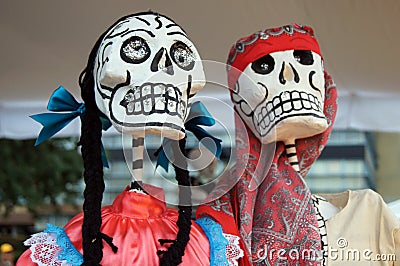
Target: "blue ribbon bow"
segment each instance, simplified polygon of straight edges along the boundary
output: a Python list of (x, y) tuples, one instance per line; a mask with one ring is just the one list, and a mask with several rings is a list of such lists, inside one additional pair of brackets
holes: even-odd
[[(221, 144), (222, 140), (213, 136), (201, 127), (199, 126), (212, 126), (215, 124), (215, 120), (205, 107), (201, 102), (196, 102), (192, 104), (187, 120), (184, 125), (187, 131), (191, 131), (198, 140), (201, 141), (207, 138), (211, 139), (211, 141), (203, 141), (203, 145), (215, 155), (219, 160), (222, 150)], [(159, 165), (168, 172), (169, 162), (164, 150), (170, 150), (173, 140), (165, 138), (162, 145), (158, 151), (157, 150), (158, 155), (156, 169)]]
[[(50, 98), (47, 106), (47, 110), (58, 113), (43, 113), (30, 116), (31, 118), (40, 123), (43, 127), (35, 143), (35, 146), (50, 138), (66, 126), (73, 120), (78, 117), (82, 116), (86, 110), (84, 103), (78, 103), (72, 95), (62, 86), (61, 86), (53, 92)], [(100, 113), (100, 118), (102, 125), (103, 130), (107, 130), (112, 124), (104, 114)], [(103, 166), (108, 168), (109, 167), (104, 148), (103, 144), (101, 144), (101, 152), (102, 156)]]

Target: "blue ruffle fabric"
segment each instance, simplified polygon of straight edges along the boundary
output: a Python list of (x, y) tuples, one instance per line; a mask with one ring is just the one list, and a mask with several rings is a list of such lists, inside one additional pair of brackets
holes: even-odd
[(57, 243), (62, 249), (61, 253), (58, 256), (59, 261), (66, 260), (68, 264), (75, 266), (80, 266), (83, 262), (83, 257), (76, 249), (73, 245), (65, 232), (63, 228), (58, 227), (51, 224), (47, 224), (47, 229), (44, 230), (45, 233), (52, 233), (56, 235), (56, 241)]
[(224, 237), (221, 225), (209, 217), (202, 217), (195, 221), (203, 230), (208, 238), (210, 246), (210, 266), (220, 266), (229, 265), (226, 255), (226, 248), (230, 242)]

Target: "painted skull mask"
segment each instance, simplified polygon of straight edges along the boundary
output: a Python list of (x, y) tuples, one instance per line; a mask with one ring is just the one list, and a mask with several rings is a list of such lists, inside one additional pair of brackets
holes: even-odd
[(151, 13), (143, 13), (125, 17), (115, 24), (105, 35), (100, 45), (96, 59), (94, 73), (96, 102), (100, 111), (107, 115), (114, 126), (118, 131), (134, 135), (141, 135), (145, 133), (160, 135), (173, 139), (182, 139), (185, 135), (184, 122), (190, 108), (191, 98), (205, 85), (203, 67), (197, 50), (182, 28), (170, 19), (162, 15)]
[(231, 51), (229, 61), (241, 62), (238, 64), (233, 64), (229, 73), (229, 82), (232, 89), (232, 99), (238, 113), (255, 135), (259, 138), (262, 143), (269, 143), (275, 141), (289, 141), (315, 135), (324, 131), (328, 126), (323, 110), (325, 91), (324, 67), (318, 44), (315, 39), (311, 28), (295, 24), (278, 28), (270, 29), (256, 33), (237, 42)]

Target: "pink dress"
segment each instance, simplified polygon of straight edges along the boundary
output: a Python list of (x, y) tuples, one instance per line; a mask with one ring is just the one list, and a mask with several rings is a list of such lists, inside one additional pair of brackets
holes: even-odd
[[(159, 265), (159, 257), (156, 252), (159, 250), (166, 250), (170, 244), (161, 245), (158, 240), (161, 239), (176, 239), (178, 229), (176, 222), (178, 218), (178, 214), (177, 210), (171, 208), (167, 208), (165, 202), (158, 199), (165, 198), (162, 189), (147, 185), (146, 190), (150, 190), (152, 195), (157, 194), (157, 198), (148, 195), (130, 192), (128, 187), (114, 200), (113, 204), (102, 208), (102, 223), (101, 232), (113, 238), (113, 242), (118, 248), (118, 252), (114, 253), (104, 241), (102, 265)], [(207, 237), (202, 230), (199, 225), (193, 222), (190, 234), (190, 240), (185, 250), (185, 254), (182, 259), (183, 261), (181, 265), (209, 265), (210, 257), (209, 242)], [(82, 249), (81, 228), (83, 220), (83, 213), (79, 213), (66, 224), (65, 228), (65, 232), (77, 250), (82, 254)], [(17, 262), (17, 266), (39, 265), (31, 260), (31, 250), (27, 249), (21, 256)]]

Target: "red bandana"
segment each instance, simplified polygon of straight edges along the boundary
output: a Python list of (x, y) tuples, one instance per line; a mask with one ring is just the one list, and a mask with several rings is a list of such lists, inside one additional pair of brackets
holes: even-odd
[[(282, 142), (276, 143), (276, 149), (269, 169), (261, 184), (254, 190), (250, 190), (249, 186), (257, 175), (255, 167), (260, 161), (261, 143), (247, 126), (243, 126), (243, 122), (235, 115), (237, 158), (236, 169), (245, 169), (235, 173), (241, 177), (233, 189), (218, 199), (199, 207), (197, 213), (198, 217), (207, 215), (212, 217), (221, 224), (226, 233), (241, 235), (242, 239), (242, 246), (247, 254), (249, 260), (242, 259), (241, 265), (265, 265), (266, 261), (272, 265), (321, 265), (307, 255), (318, 255), (321, 249), (321, 242), (311, 197), (311, 193), (304, 180), (312, 164), (319, 156), (326, 144), (333, 125), (337, 107), (336, 100), (337, 96), (335, 86), (330, 76), (325, 72), (325, 92), (324, 113), (327, 118), (329, 127), (322, 133), (308, 138), (296, 140), (296, 147), (300, 170), (300, 174), (294, 170), (290, 164)], [(320, 53), (319, 48), (310, 28), (296, 25), (290, 25), (281, 28), (263, 31), (238, 41), (231, 50), (228, 63), (241, 71), (251, 62), (271, 52), (292, 49), (305, 49)], [(229, 85), (234, 84), (238, 78), (230, 68), (229, 73)], [(216, 189), (224, 189), (222, 185)]]
[(242, 71), (251, 63), (265, 55), (275, 52), (289, 50), (310, 50), (318, 54), (322, 57), (320, 50), (319, 45), (314, 36), (314, 32), (310, 27), (294, 24), (276, 28), (268, 29), (264, 31), (260, 31), (246, 37), (240, 39), (231, 47), (227, 62), (230, 67), (228, 70), (228, 87), (233, 88)]

